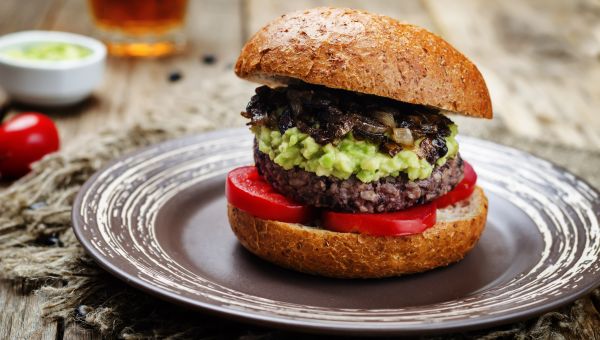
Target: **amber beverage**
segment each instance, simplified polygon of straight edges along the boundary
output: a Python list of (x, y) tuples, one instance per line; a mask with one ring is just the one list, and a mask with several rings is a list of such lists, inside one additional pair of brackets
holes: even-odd
[(185, 38), (183, 29), (187, 8), (187, 0), (89, 0), (89, 7), (99, 36), (107, 44), (110, 54), (120, 56), (153, 57), (169, 55), (181, 50), (185, 44)]

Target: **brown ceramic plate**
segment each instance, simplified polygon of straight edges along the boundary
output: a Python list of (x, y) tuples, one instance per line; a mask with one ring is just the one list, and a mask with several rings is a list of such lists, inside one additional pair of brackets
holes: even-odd
[(251, 135), (243, 129), (214, 132), (171, 141), (144, 149), (113, 162), (91, 178), (80, 191), (73, 209), (74, 230), (81, 243), (102, 267), (132, 285), (170, 301), (233, 318), (282, 328), (318, 332), (361, 335), (391, 334), (400, 335), (455, 331), (486, 327), (535, 316), (573, 300), (600, 284), (600, 195), (583, 181), (548, 162), (511, 148), (472, 138), (461, 137), (461, 154), (474, 165), (479, 175), (479, 182), (489, 196), (489, 215), (485, 231), (478, 245), (463, 261), (445, 268), (406, 277), (372, 280), (342, 280), (317, 277), (282, 269), (257, 258), (239, 246), (228, 224), (224, 194), (224, 177), (231, 168), (251, 163)]

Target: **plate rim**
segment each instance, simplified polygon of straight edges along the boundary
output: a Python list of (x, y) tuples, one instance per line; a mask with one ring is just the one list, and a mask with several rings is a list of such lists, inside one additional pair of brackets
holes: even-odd
[[(546, 304), (519, 311), (506, 315), (489, 315), (475, 318), (429, 323), (412, 326), (399, 326), (397, 322), (372, 322), (368, 323), (360, 322), (352, 323), (314, 319), (293, 319), (288, 317), (270, 314), (262, 314), (214, 304), (207, 301), (185, 297), (146, 282), (116, 265), (98, 251), (84, 235), (83, 217), (78, 213), (84, 197), (98, 177), (114, 165), (129, 158), (156, 148), (169, 148), (190, 139), (197, 141), (209, 140), (214, 136), (237, 135), (248, 132), (246, 128), (230, 128), (214, 130), (171, 139), (130, 151), (108, 162), (86, 180), (79, 190), (74, 200), (71, 215), (72, 228), (77, 239), (86, 251), (100, 267), (127, 284), (164, 301), (240, 322), (256, 324), (286, 330), (291, 330), (309, 333), (321, 333), (341, 335), (377, 335), (375, 336), (437, 334), (488, 328), (528, 319), (563, 306), (589, 293), (600, 285), (600, 272), (597, 279), (591, 281), (579, 289), (552, 299)], [(487, 140), (469, 136), (458, 136), (463, 140), (473, 140), (479, 143), (487, 143), (539, 160), (547, 162), (562, 172), (567, 173), (586, 185), (600, 197), (600, 191), (578, 175), (551, 161), (516, 148)], [(596, 211), (596, 216), (600, 218), (600, 211)]]

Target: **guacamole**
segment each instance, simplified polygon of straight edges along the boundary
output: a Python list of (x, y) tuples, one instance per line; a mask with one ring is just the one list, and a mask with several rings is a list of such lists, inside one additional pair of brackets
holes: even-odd
[[(397, 176), (402, 172), (407, 173), (409, 180), (426, 179), (431, 175), (434, 166), (424, 159), (419, 158), (415, 151), (418, 147), (420, 140), (416, 142), (412, 149), (404, 149), (392, 157), (379, 151), (378, 146), (368, 141), (355, 139), (351, 133), (346, 134), (340, 141), (323, 145), (318, 144), (313, 138), (294, 127), (287, 130), (282, 134), (278, 131), (270, 129), (264, 126), (257, 126), (252, 129), (257, 138), (259, 150), (268, 155), (271, 160), (287, 170), (297, 166), (306, 171), (312, 172), (320, 176), (333, 176), (340, 179), (347, 179), (353, 174), (364, 183), (375, 181), (383, 177), (392, 176)], [(455, 138), (457, 131), (456, 125), (450, 125), (451, 135), (445, 138), (448, 151), (445, 156), (437, 160), (437, 165), (443, 165), (447, 159), (454, 157), (458, 152), (458, 144)]]
[(14, 47), (10, 47), (1, 52), (2, 55), (13, 59), (28, 60), (55, 61), (59, 61), (76, 60), (85, 58), (92, 54), (92, 50), (88, 48), (75, 44), (60, 42), (38, 42)]

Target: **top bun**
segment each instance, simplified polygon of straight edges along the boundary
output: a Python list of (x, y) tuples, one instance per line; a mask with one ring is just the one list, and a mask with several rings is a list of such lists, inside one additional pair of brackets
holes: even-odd
[(385, 97), (405, 102), (433, 107), (473, 117), (492, 118), (492, 108), (488, 90), (481, 74), (474, 64), (443, 39), (420, 27), (399, 22), (389, 17), (351, 9), (322, 7), (292, 13), (279, 17), (256, 33), (243, 48), (235, 66), (235, 72), (239, 77), (271, 86), (283, 86), (300, 80), (312, 84)]

